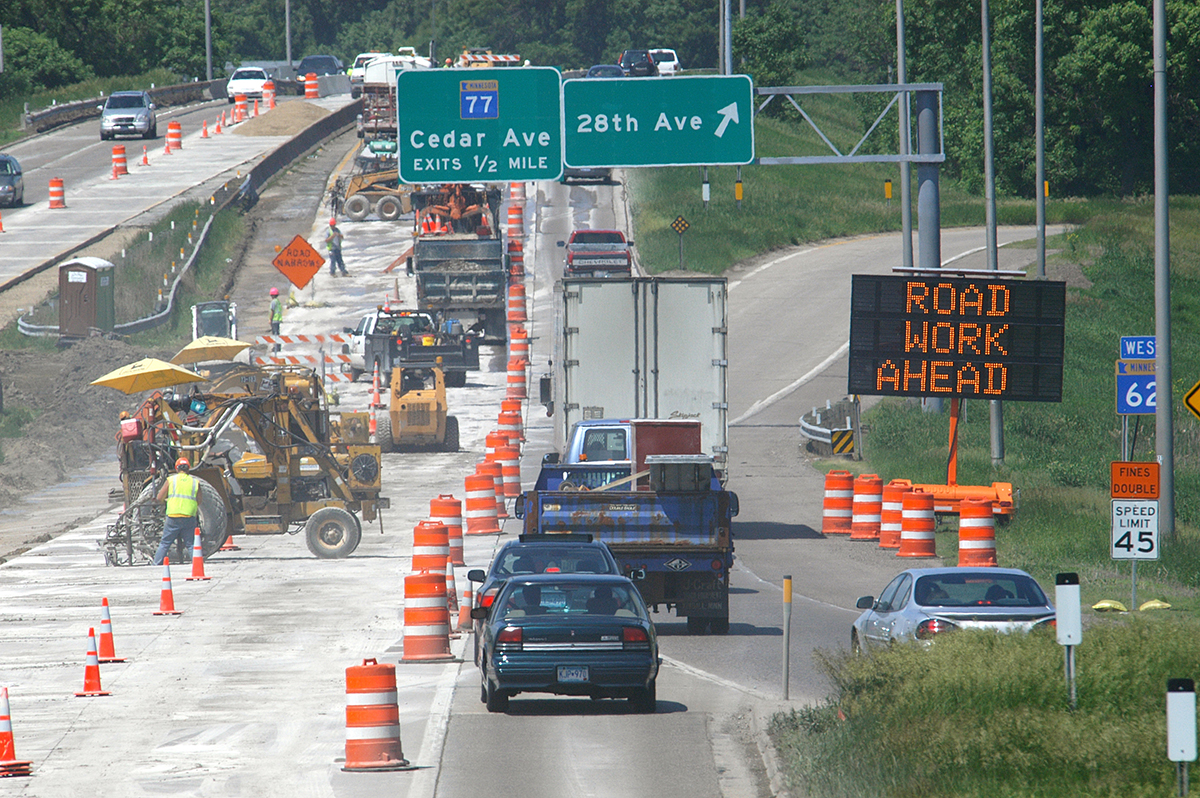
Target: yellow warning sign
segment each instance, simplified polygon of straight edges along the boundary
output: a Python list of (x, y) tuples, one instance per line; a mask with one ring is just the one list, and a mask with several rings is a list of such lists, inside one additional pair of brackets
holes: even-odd
[(1184, 404), (1194, 416), (1200, 419), (1200, 380), (1188, 391), (1184, 398)]

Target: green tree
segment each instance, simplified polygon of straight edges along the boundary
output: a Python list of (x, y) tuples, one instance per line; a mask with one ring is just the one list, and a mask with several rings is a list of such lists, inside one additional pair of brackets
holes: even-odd
[(745, 73), (751, 76), (757, 87), (794, 85), (797, 71), (805, 64), (804, 36), (797, 17), (784, 0), (776, 0), (762, 12), (748, 13), (744, 19), (735, 21), (733, 28), (733, 49), (734, 63), (740, 64)]
[(20, 27), (6, 27), (4, 31), (5, 71), (0, 74), (0, 97), (9, 97), (56, 88), (92, 78), (93, 74), (90, 68), (51, 38), (28, 28)]

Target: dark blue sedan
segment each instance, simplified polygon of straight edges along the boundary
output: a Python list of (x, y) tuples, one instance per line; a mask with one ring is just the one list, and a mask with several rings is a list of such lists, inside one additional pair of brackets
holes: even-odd
[(628, 698), (635, 712), (654, 713), (656, 706), (656, 679), (660, 663), (655, 629), (637, 589), (630, 580), (622, 576), (548, 573), (510, 578), (490, 608), (476, 607), (471, 617), (484, 620), (481, 661), (481, 699), (491, 712), (505, 712), (510, 697), (524, 691), (596, 698)]

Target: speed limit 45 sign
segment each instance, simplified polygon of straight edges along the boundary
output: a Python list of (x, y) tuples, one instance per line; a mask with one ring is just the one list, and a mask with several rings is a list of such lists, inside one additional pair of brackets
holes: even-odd
[(1112, 504), (1112, 540), (1111, 557), (1115, 560), (1159, 560), (1158, 523), (1158, 500), (1113, 499)]

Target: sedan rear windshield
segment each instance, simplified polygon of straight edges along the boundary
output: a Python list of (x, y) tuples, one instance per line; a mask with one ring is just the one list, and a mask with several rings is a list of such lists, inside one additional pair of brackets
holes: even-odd
[(505, 549), (496, 565), (495, 575), (506, 577), (516, 575), (542, 573), (554, 570), (563, 573), (590, 573), (601, 574), (614, 572), (609, 562), (600, 551), (592, 547), (563, 548), (547, 544), (536, 543), (523, 546), (512, 546)]
[(924, 576), (917, 580), (914, 597), (918, 604), (937, 607), (964, 607), (986, 605), (994, 605), (1012, 607), (1040, 607), (1048, 604), (1047, 598), (1035, 581), (1026, 576), (1009, 574), (988, 574), (974, 572), (965, 574), (954, 573)]
[(577, 232), (572, 243), (581, 244), (624, 244), (621, 234), (614, 232), (603, 232), (590, 231), (586, 232)]
[(267, 78), (266, 74), (263, 70), (255, 69), (251, 69), (247, 70), (239, 70), (234, 73), (231, 79), (234, 80), (256, 80), (254, 79), (264, 80)]
[(532, 616), (596, 615), (635, 618), (646, 618), (645, 612), (640, 601), (628, 585), (617, 584), (607, 585), (593, 585), (564, 582), (533, 585), (515, 586), (508, 593), (502, 607), (503, 617), (507, 619)]

